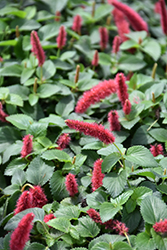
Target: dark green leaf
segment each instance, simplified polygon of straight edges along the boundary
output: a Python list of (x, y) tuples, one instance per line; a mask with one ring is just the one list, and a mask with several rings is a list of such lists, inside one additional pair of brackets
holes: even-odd
[(167, 248), (167, 238), (165, 237), (160, 236), (159, 234), (155, 232), (153, 228), (152, 227), (151, 232), (153, 238), (154, 244), (155, 242), (156, 249), (162, 250), (166, 250)]
[(34, 242), (26, 249), (29, 250), (45, 250), (46, 248), (47, 247), (39, 243), (35, 242)]
[(55, 172), (54, 173), (51, 178), (50, 181), (50, 185), (51, 191), (53, 195), (53, 198), (56, 200), (60, 200), (65, 197), (68, 196), (68, 192), (66, 191), (65, 182), (65, 178), (66, 177), (62, 176), (62, 171), (59, 170)]
[(70, 112), (74, 110), (74, 107), (75, 103), (73, 95), (70, 95), (63, 97), (58, 103), (56, 106), (56, 113), (62, 116), (68, 116)]
[(167, 130), (163, 128), (153, 128), (155, 129), (151, 129), (149, 132), (150, 135), (156, 140), (160, 142), (163, 142), (167, 141)]
[(13, 114), (15, 115), (11, 115), (7, 117), (6, 116), (6, 120), (7, 120), (15, 126), (20, 129), (26, 130), (29, 126), (29, 125), (33, 123), (33, 119), (31, 117), (24, 114)]
[(54, 160), (56, 159), (61, 162), (71, 162), (71, 157), (65, 152), (60, 150), (54, 149), (50, 149), (52, 150), (45, 151), (42, 155), (41, 157), (44, 159), (49, 160)]
[(121, 157), (120, 153), (116, 152), (114, 152), (112, 153), (106, 157), (104, 159), (102, 163), (102, 170), (103, 174), (105, 172), (110, 172), (114, 165), (118, 162)]
[(111, 219), (120, 211), (122, 207), (118, 205), (116, 208), (113, 204), (112, 204), (108, 202), (104, 202), (100, 207), (100, 216), (103, 223)]
[(89, 237), (93, 238), (94, 237), (98, 235), (96, 234), (98, 234), (100, 230), (96, 223), (89, 217), (88, 216), (85, 216), (80, 218), (79, 219), (78, 221), (79, 223), (77, 227), (77, 229), (81, 237)]

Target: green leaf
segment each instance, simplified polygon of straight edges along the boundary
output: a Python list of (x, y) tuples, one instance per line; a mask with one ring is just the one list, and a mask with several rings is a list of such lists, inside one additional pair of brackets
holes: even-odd
[(145, 176), (149, 178), (152, 178), (154, 181), (156, 177), (156, 173), (151, 170), (153, 169), (147, 168), (146, 169), (138, 170), (131, 173), (130, 174), (130, 175), (134, 175)]
[(157, 188), (160, 192), (167, 195), (167, 184), (163, 183), (159, 185), (158, 184)]
[(120, 174), (112, 173), (106, 175), (103, 180), (103, 185), (112, 196), (113, 197), (115, 197), (119, 195), (123, 190), (125, 186), (127, 181), (126, 172), (124, 169)]
[(132, 144), (135, 145), (147, 145), (152, 143), (153, 141), (154, 143), (154, 140), (149, 134), (147, 131), (147, 130), (149, 126), (147, 125), (143, 125), (139, 127), (136, 131), (132, 139)]
[(56, 113), (62, 116), (67, 116), (71, 113), (70, 112), (74, 110), (75, 101), (73, 95), (70, 95), (63, 97), (58, 103), (56, 106)]
[(107, 201), (107, 197), (106, 193), (105, 193), (102, 191), (97, 190), (91, 193), (92, 194), (87, 194), (86, 199), (88, 206), (93, 207), (91, 208), (99, 209), (100, 205), (104, 203), (103, 202)]
[(14, 94), (10, 94), (6, 100), (5, 101), (6, 103), (19, 106), (23, 107), (23, 102), (22, 98), (18, 95)]
[(139, 233), (136, 238), (136, 247), (139, 249), (145, 250), (152, 249), (152, 250), (156, 248), (154, 241), (146, 232), (141, 232), (143, 233)]
[(6, 163), (10, 158), (12, 156), (20, 154), (22, 147), (22, 142), (20, 141), (15, 141), (17, 142), (13, 144), (6, 148), (3, 153), (3, 163)]
[(15, 115), (11, 115), (7, 117), (6, 116), (6, 120), (13, 124), (15, 126), (20, 129), (26, 130), (27, 129), (29, 125), (33, 123), (33, 119), (31, 117), (24, 114), (13, 114)]
[(142, 46), (142, 50), (149, 55), (155, 60), (153, 61), (157, 61), (160, 58), (161, 54), (161, 48), (159, 44), (155, 39), (151, 38), (150, 38), (146, 44), (145, 44), (143, 48)]
[(19, 85), (20, 84), (14, 84), (16, 85), (12, 85), (8, 87), (10, 92), (10, 94), (14, 94), (18, 95), (24, 100), (28, 100), (29, 89), (27, 87)]
[(101, 20), (106, 16), (110, 14), (113, 9), (113, 6), (112, 6), (108, 4), (102, 4), (104, 5), (100, 5), (100, 6), (96, 8), (95, 12), (94, 19), (96, 19), (96, 21)]
[(104, 202), (100, 207), (100, 216), (103, 223), (113, 218), (122, 208), (119, 204), (116, 208), (113, 204), (112, 204), (108, 202)]
[(42, 154), (41, 158), (48, 160), (54, 160), (56, 159), (61, 162), (71, 162), (71, 157), (65, 152), (61, 150), (53, 149), (46, 151)]
[(16, 169), (14, 172), (13, 176), (12, 177), (11, 182), (12, 184), (16, 184), (20, 186), (22, 186), (26, 181), (26, 176), (25, 172), (21, 169)]
[(8, 186), (3, 190), (3, 191), (5, 195), (13, 195), (13, 193), (14, 193), (19, 190), (20, 190), (20, 188), (18, 184), (13, 184)]
[(57, 219), (53, 219), (46, 223), (49, 225), (56, 229), (57, 229), (65, 233), (68, 233), (70, 229), (71, 224), (70, 223), (68, 219), (66, 218), (55, 218)]
[(22, 72), (22, 66), (18, 64), (13, 64), (15, 65), (8, 66), (4, 68), (0, 69), (0, 74), (1, 76), (5, 76), (9, 77), (10, 76), (20, 77)]
[(15, 29), (15, 28), (18, 24), (19, 28), (19, 31), (30, 31), (34, 29), (35, 31), (35, 29), (39, 29), (41, 25), (41, 24), (34, 20), (29, 20), (23, 19), (21, 20), (20, 18), (16, 18), (11, 22), (10, 26), (11, 24), (11, 28)]
[(28, 68), (24, 68), (21, 74), (21, 82), (22, 84), (26, 82), (33, 74), (35, 71), (35, 69)]
[(153, 196), (148, 196), (143, 199), (141, 203), (141, 213), (145, 222), (146, 222), (153, 225), (154, 224), (157, 222), (159, 222), (161, 218), (162, 220), (166, 218), (167, 218), (167, 206), (161, 199), (157, 197), (152, 195)]
[(126, 129), (130, 130), (140, 119), (140, 118), (138, 115), (137, 117), (131, 120), (130, 121), (125, 118), (121, 118), (120, 121), (121, 125)]
[(50, 180), (50, 186), (53, 197), (56, 200), (60, 200), (68, 196), (68, 192), (66, 191), (65, 182), (65, 178), (66, 177), (62, 176), (62, 171), (58, 170), (59, 171), (55, 171)]
[(5, 170), (4, 175), (11, 176), (12, 176), (15, 170), (19, 170), (20, 169), (24, 170), (26, 168), (27, 164), (27, 163), (24, 158), (15, 158), (15, 159), (11, 161)]
[(27, 181), (28, 181), (34, 185), (40, 185), (42, 186), (52, 177), (54, 169), (53, 164), (46, 164), (39, 156), (35, 158), (34, 158), (29, 165), (27, 171), (26, 170), (27, 177)]
[(9, 94), (9, 89), (5, 87), (0, 87), (0, 99), (3, 100), (7, 99), (7, 98)]
[(57, 93), (61, 90), (59, 86), (56, 85), (58, 84), (49, 84), (45, 83), (45, 84), (39, 86), (37, 90), (37, 94), (38, 94), (40, 98), (47, 98)]
[(105, 242), (109, 244), (109, 243), (113, 244), (113, 243), (122, 241), (126, 238), (120, 235), (108, 234), (103, 234), (101, 235), (98, 237), (97, 237), (90, 242), (89, 245), (89, 249), (92, 250), (92, 249), (96, 244), (101, 242)]
[(156, 161), (155, 160), (153, 156), (149, 150), (143, 146), (132, 146), (134, 147), (130, 147), (127, 151), (127, 155), (126, 153), (125, 159), (133, 163), (135, 163), (143, 167), (156, 167), (158, 166)]
[(17, 8), (10, 6), (6, 5), (5, 7), (0, 10), (0, 16), (9, 15), (13, 15), (17, 16), (21, 18), (25, 18), (26, 14), (26, 12), (24, 11), (18, 10)]
[(6, 127), (0, 127), (0, 152), (4, 152), (3, 151), (8, 148), (8, 146), (14, 143), (15, 143), (16, 140), (20, 139), (20, 134), (16, 128), (12, 127), (4, 126)]
[(144, 40), (146, 38), (148, 34), (146, 31), (134, 31), (136, 32), (131, 32), (127, 34), (126, 33), (126, 37), (127, 37), (133, 40), (137, 43), (139, 42), (139, 38), (140, 39)]
[(103, 143), (99, 141), (94, 141), (96, 142), (89, 143), (85, 145), (82, 149), (84, 150), (89, 149), (96, 150), (100, 149), (103, 145)]
[(119, 61), (119, 65), (118, 65), (120, 70), (127, 70), (131, 69), (131, 71), (136, 71), (141, 69), (145, 67), (146, 65), (146, 64), (142, 59), (135, 57), (137, 56), (131, 55), (127, 55), (129, 56), (122, 56)]
[(167, 238), (165, 237), (160, 236), (159, 234), (155, 232), (153, 228), (151, 230), (151, 235), (152, 233), (153, 240), (156, 246), (156, 249), (162, 250), (166, 250), (167, 248)]
[(33, 106), (38, 102), (39, 98), (39, 96), (37, 94), (33, 93), (29, 95), (29, 102), (31, 106)]
[(125, 192), (119, 196), (115, 199), (110, 198), (110, 202), (115, 206), (119, 205), (120, 206), (127, 202), (127, 201), (132, 194), (133, 194), (133, 190), (129, 190)]
[(128, 40), (124, 42), (120, 45), (120, 49), (122, 50), (126, 50), (132, 48), (138, 48), (139, 46), (140, 45), (136, 42), (132, 40)]
[(156, 129), (151, 129), (149, 132), (149, 133), (156, 141), (163, 142), (167, 141), (167, 130), (163, 128), (154, 128)]
[(80, 210), (75, 206), (69, 206), (67, 207), (61, 206), (55, 213), (56, 218), (62, 217), (65, 218), (69, 220), (73, 219), (77, 219), (78, 218), (80, 214)]
[(23, 211), (17, 214), (10, 219), (5, 226), (4, 229), (8, 231), (14, 230), (18, 225), (18, 224), (23, 217), (25, 215), (29, 213), (33, 213), (35, 216), (34, 221), (33, 219), (33, 223), (37, 221), (43, 221), (44, 217), (44, 210), (41, 208), (36, 207), (34, 208), (30, 208)]
[(38, 67), (37, 71), (37, 75), (40, 79), (41, 75), (41, 70), (42, 72), (42, 76), (44, 80), (49, 79), (56, 73), (56, 69), (55, 66), (51, 60), (46, 60), (48, 61), (45, 61), (43, 65), (41, 66), (43, 67)]
[(60, 59), (64, 61), (65, 60), (73, 58), (76, 54), (76, 51), (67, 51), (63, 53), (60, 57)]
[[(142, 218), (140, 213), (138, 209), (135, 209), (135, 210), (131, 212), (126, 208), (126, 209), (123, 209), (122, 223), (123, 221), (129, 229), (129, 233), (131, 233), (138, 228), (141, 222)], [(127, 201), (126, 205), (128, 203)]]
[(34, 242), (29, 246), (28, 246), (27, 250), (45, 250), (46, 248), (47, 247), (39, 243), (35, 242)]
[(111, 248), (109, 244), (105, 242), (99, 242), (93, 246), (94, 247), (90, 249), (92, 250), (111, 250)]
[(59, 31), (60, 25), (59, 23), (54, 22), (49, 24), (44, 25), (40, 28), (38, 33), (42, 40), (48, 40), (53, 37), (57, 36)]
[(120, 153), (116, 152), (114, 152), (112, 153), (106, 157), (104, 159), (102, 163), (102, 170), (103, 174), (104, 172), (108, 172), (109, 173), (112, 169), (114, 165), (118, 162), (121, 157)]
[(114, 250), (121, 250), (119, 249), (124, 250), (133, 250), (132, 247), (129, 246), (128, 243), (124, 242), (116, 242), (115, 244), (114, 242), (113, 248), (114, 246)]
[(35, 138), (37, 137), (41, 137), (46, 136), (46, 131), (47, 133), (46, 128), (47, 130), (47, 125), (44, 124), (39, 122), (35, 122), (32, 124), (30, 124), (26, 131), (26, 134), (30, 134), (34, 136)]
[(93, 238), (93, 237), (97, 236), (100, 231), (100, 230), (96, 223), (88, 216), (85, 216), (78, 219), (78, 221), (79, 223), (77, 227), (77, 231), (78, 231), (81, 237), (89, 237)]
[(100, 52), (102, 53), (98, 53), (99, 57), (99, 64), (102, 65), (111, 65), (111, 56), (107, 54)]
[(149, 188), (145, 187), (138, 187), (134, 189), (133, 192), (132, 196), (131, 197), (132, 200), (136, 201), (139, 206), (141, 205), (141, 202), (146, 196), (151, 195), (152, 195), (153, 191)]
[(19, 42), (16, 40), (5, 40), (7, 41), (2, 41), (0, 42), (0, 46), (17, 46), (15, 45)]

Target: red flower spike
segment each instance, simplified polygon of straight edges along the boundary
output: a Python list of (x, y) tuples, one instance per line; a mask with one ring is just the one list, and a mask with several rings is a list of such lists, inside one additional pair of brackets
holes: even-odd
[(89, 208), (91, 209), (87, 210), (87, 213), (91, 219), (97, 223), (98, 223), (102, 224), (101, 217), (100, 219), (100, 215), (95, 209)]
[(38, 60), (38, 65), (41, 66), (44, 64), (45, 60), (45, 54), (43, 49), (40, 43), (40, 41), (38, 35), (36, 31), (32, 31), (31, 34), (31, 39), (32, 51), (37, 58)]
[(164, 219), (164, 221), (161, 220), (160, 222), (156, 222), (153, 226), (153, 227), (155, 231), (155, 232), (162, 233), (162, 234), (167, 233), (167, 219)]
[(114, 10), (112, 12), (114, 19), (116, 27), (117, 25), (118, 33), (122, 41), (120, 42), (123, 42), (129, 39), (129, 38), (124, 35), (130, 33), (129, 24), (127, 21), (125, 16), (124, 13), (116, 8), (114, 8)]
[(165, 1), (163, 0), (159, 0), (159, 7), (158, 5), (160, 15), (161, 17), (161, 23), (162, 29), (165, 35), (167, 35), (167, 9), (166, 11)]
[(16, 209), (14, 211), (14, 215), (15, 215), (20, 212), (24, 210), (32, 207), (32, 203), (33, 199), (32, 193), (28, 191), (24, 191), (19, 198), (16, 205)]
[(58, 149), (62, 150), (68, 146), (71, 140), (71, 136), (70, 138), (69, 134), (65, 133), (63, 134), (58, 138), (57, 143), (59, 147)]
[(118, 233), (120, 234), (118, 235), (123, 235), (127, 234), (129, 230), (126, 226), (125, 223), (119, 222), (118, 220), (114, 220), (113, 223), (113, 229)]
[(150, 147), (150, 151), (154, 157), (155, 157), (161, 154), (162, 156), (163, 154), (163, 148), (162, 144), (156, 144), (154, 145), (150, 145), (151, 149)]
[(0, 121), (4, 122), (8, 122), (6, 119), (7, 116), (10, 116), (4, 112), (3, 109), (2, 103), (0, 101)]
[[(51, 220), (56, 218), (53, 213), (51, 213), (49, 214), (44, 216), (44, 222), (46, 223)], [(48, 225), (50, 228), (52, 227)]]
[(102, 173), (101, 169), (101, 165), (103, 161), (102, 159), (99, 159), (94, 162), (94, 166), (92, 174), (92, 190), (94, 191), (100, 187), (101, 187), (103, 183), (103, 179), (105, 175)]
[(110, 130), (113, 131), (120, 131), (121, 127), (120, 123), (118, 119), (119, 118), (118, 113), (116, 110), (111, 110), (108, 114), (108, 121), (110, 125)]
[(0, 58), (0, 62), (3, 62), (3, 58), (1, 56)]
[(55, 16), (55, 21), (60, 21), (61, 17), (61, 12), (60, 11), (56, 11), (55, 15), (56, 17)]
[(59, 49), (61, 49), (65, 46), (66, 42), (66, 36), (67, 34), (64, 26), (61, 26), (59, 30), (59, 33), (57, 39), (56, 38), (57, 44)]
[(99, 82), (99, 84), (95, 86), (91, 89), (88, 91), (84, 92), (83, 96), (79, 99), (75, 108), (75, 112), (80, 113), (84, 113), (91, 105), (101, 101), (101, 100), (105, 98), (113, 93), (115, 93), (117, 90), (117, 86), (114, 80), (110, 79), (111, 80), (104, 80), (103, 82)]
[(66, 180), (65, 182), (66, 188), (70, 196), (73, 196), (78, 193), (78, 185), (75, 178), (75, 175), (74, 175), (70, 173), (66, 176)]
[(131, 104), (129, 100), (127, 99), (126, 98), (124, 105), (123, 106), (123, 110), (126, 116), (127, 115), (131, 112)]
[(160, 3), (158, 2), (156, 2), (154, 8), (154, 12), (160, 14)]
[(35, 216), (33, 213), (28, 213), (22, 218), (17, 227), (13, 232), (11, 236), (10, 245), (10, 249), (13, 250), (23, 250), (27, 241), (29, 240), (30, 232), (33, 226), (32, 222)]
[(100, 44), (101, 50), (104, 50), (107, 46), (109, 37), (108, 36), (108, 31), (105, 27), (101, 27), (99, 28), (100, 38)]
[(80, 34), (81, 33), (82, 19), (80, 15), (76, 15), (75, 17), (74, 15), (73, 21), (72, 30), (73, 30), (78, 33)]
[(94, 56), (92, 62), (91, 62), (93, 66), (97, 66), (99, 62), (99, 60), (98, 51), (96, 50), (94, 54)]
[(115, 36), (113, 40), (112, 53), (117, 54), (119, 51), (119, 47), (121, 43), (121, 38), (119, 36)]
[(123, 106), (125, 102), (126, 98), (127, 100), (129, 96), (127, 92), (127, 86), (125, 82), (125, 78), (126, 79), (123, 73), (118, 73), (116, 76), (115, 80), (118, 86), (118, 95), (120, 102), (121, 100), (122, 106)]
[(127, 5), (117, 1), (118, 0), (108, 0), (108, 3), (112, 4), (115, 7), (119, 10), (122, 11), (129, 21), (131, 25), (135, 31), (139, 31), (146, 30), (144, 31), (148, 32), (148, 28), (147, 24), (141, 17), (138, 13), (128, 6)]
[(29, 134), (25, 136), (24, 135), (23, 142), (23, 146), (21, 152), (21, 157), (24, 158), (29, 154), (32, 152), (33, 144), (32, 146), (33, 136)]
[(31, 187), (29, 191), (31, 192), (31, 193), (33, 197), (32, 206), (33, 207), (37, 207), (41, 208), (47, 203), (47, 199), (45, 194), (43, 190), (40, 186), (34, 186), (32, 189)]
[(115, 140), (115, 138), (111, 132), (103, 127), (101, 124), (99, 125), (95, 123), (93, 123), (93, 124), (81, 121), (75, 120), (67, 120), (65, 121), (69, 128), (74, 129), (78, 131), (82, 132), (86, 135), (88, 135), (97, 138), (101, 141), (105, 143), (105, 144), (109, 144), (114, 142)]

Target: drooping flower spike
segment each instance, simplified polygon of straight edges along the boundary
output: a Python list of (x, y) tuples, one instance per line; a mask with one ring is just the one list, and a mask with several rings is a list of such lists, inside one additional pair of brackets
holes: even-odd
[(101, 165), (103, 161), (102, 159), (99, 159), (95, 161), (94, 164), (92, 175), (92, 180), (91, 178), (92, 184), (92, 190), (94, 191), (100, 187), (101, 187), (103, 183), (103, 179), (105, 175), (103, 174), (101, 169), (102, 167)]
[(114, 18), (115, 24), (117, 27), (118, 33), (121, 39), (121, 42), (123, 42), (129, 39), (129, 38), (125, 36), (126, 34), (130, 33), (129, 22), (127, 21), (125, 16), (124, 13), (116, 8), (114, 8), (114, 10), (112, 12)]
[(40, 41), (38, 35), (36, 31), (32, 31), (31, 34), (31, 39), (32, 51), (37, 58), (38, 60), (38, 65), (41, 66), (44, 64), (45, 60), (45, 54), (43, 49), (40, 43)]
[(64, 26), (61, 26), (59, 30), (59, 33), (57, 39), (56, 38), (58, 48), (61, 50), (65, 45), (66, 43), (66, 36), (67, 34)]
[(17, 227), (13, 232), (11, 236), (10, 245), (10, 249), (13, 250), (23, 250), (25, 246), (27, 241), (29, 240), (30, 232), (33, 226), (32, 222), (35, 216), (33, 213), (28, 213), (22, 218)]
[[(51, 213), (44, 216), (44, 222), (46, 223), (51, 220), (56, 218), (53, 213)], [(48, 225), (50, 228), (52, 227)]]
[(75, 178), (75, 175), (74, 175), (70, 173), (66, 176), (66, 180), (65, 182), (66, 188), (70, 196), (73, 196), (78, 193), (78, 185)]
[(110, 125), (110, 130), (113, 131), (120, 131), (121, 127), (120, 123), (118, 119), (119, 118), (118, 113), (116, 110), (111, 110), (108, 114), (108, 121)]
[(18, 200), (17, 199), (16, 209), (14, 211), (14, 215), (15, 215), (20, 212), (24, 210), (32, 207), (33, 196), (31, 192), (28, 191), (24, 191), (20, 196)]
[(121, 37), (119, 36), (115, 36), (113, 40), (112, 51), (112, 53), (117, 54), (119, 52), (119, 48), (121, 43)]
[(32, 152), (33, 146), (32, 142), (33, 140), (33, 136), (29, 134), (25, 136), (24, 135), (23, 142), (23, 146), (21, 152), (21, 157), (24, 158), (29, 154)]
[(84, 113), (91, 105), (101, 101), (101, 100), (105, 98), (113, 93), (115, 93), (117, 90), (117, 86), (114, 80), (110, 79), (111, 80), (105, 80), (101, 82), (88, 91), (84, 92), (83, 96), (79, 99), (75, 108), (75, 112), (80, 113)]
[(97, 223), (103, 224), (101, 220), (100, 215), (95, 209), (91, 208), (88, 210), (87, 209), (87, 213), (91, 219)]
[(112, 4), (114, 7), (121, 11), (122, 11), (129, 21), (134, 30), (139, 31), (146, 30), (144, 31), (148, 32), (148, 26), (147, 24), (139, 14), (127, 5), (117, 1), (118, 0), (108, 0), (108, 3)]
[(161, 18), (161, 26), (164, 34), (167, 35), (167, 12), (165, 2), (164, 0), (159, 0), (158, 10), (160, 14)]
[(126, 98), (124, 105), (123, 106), (123, 110), (125, 114), (126, 115), (130, 114), (131, 110), (131, 102), (127, 99)]
[(127, 98), (128, 100), (129, 96), (127, 90), (127, 86), (125, 82), (126, 79), (123, 73), (117, 73), (116, 77), (115, 78), (116, 84), (117, 82), (118, 91), (117, 91), (119, 99), (121, 102), (122, 106), (123, 106)]
[(31, 193), (33, 197), (32, 206), (33, 207), (37, 207), (41, 208), (47, 203), (47, 199), (45, 194), (42, 188), (40, 188), (42, 187), (38, 185), (36, 186), (32, 186), (34, 187), (29, 189), (31, 190), (29, 190)]
[(113, 134), (108, 130), (104, 128), (101, 124), (99, 125), (95, 123), (91, 123), (75, 120), (67, 120), (65, 121), (69, 128), (74, 129), (78, 131), (82, 132), (86, 135), (88, 135), (97, 138), (101, 141), (105, 143), (106, 144), (112, 144), (115, 140), (115, 138)]
[(92, 62), (91, 62), (93, 66), (97, 66), (99, 62), (98, 50), (96, 50), (94, 54)]

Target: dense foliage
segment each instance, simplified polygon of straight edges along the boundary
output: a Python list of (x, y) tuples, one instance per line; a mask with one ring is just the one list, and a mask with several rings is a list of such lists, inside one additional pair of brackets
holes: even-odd
[(131, 250), (167, 250), (167, 176), (166, 171), (167, 125), (167, 62), (166, 41), (167, 14), (163, 0), (156, 1), (150, 0), (136, 1), (99, 0), (95, 1), (73, 0), (0, 0), (0, 165), (0, 249), (35, 250), (63, 250), (67, 249), (88, 250)]

